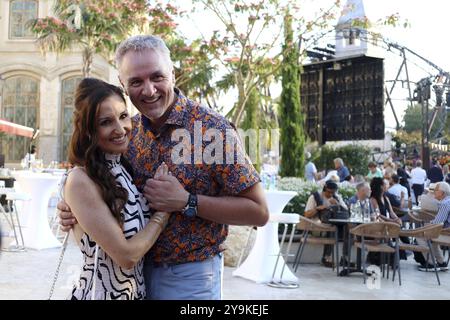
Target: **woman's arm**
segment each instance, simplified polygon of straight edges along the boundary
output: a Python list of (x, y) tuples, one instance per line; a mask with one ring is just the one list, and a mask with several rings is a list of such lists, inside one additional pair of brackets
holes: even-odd
[(96, 184), (91, 180), (83, 170), (74, 170), (68, 177), (65, 187), (65, 195), (66, 201), (76, 218), (81, 228), (112, 258), (114, 262), (126, 269), (132, 268), (145, 254), (150, 249), (165, 226), (169, 217), (168, 213), (159, 212), (154, 215), (144, 229), (139, 232), (129, 239), (126, 239), (119, 224), (110, 211), (107, 205), (102, 198), (100, 191)]
[(390, 202), (388, 198), (386, 197), (385, 196), (385, 201), (387, 202), (389, 213), (391, 218), (387, 220), (389, 220), (391, 221), (399, 224), (402, 225), (402, 220), (398, 217), (394, 211)]

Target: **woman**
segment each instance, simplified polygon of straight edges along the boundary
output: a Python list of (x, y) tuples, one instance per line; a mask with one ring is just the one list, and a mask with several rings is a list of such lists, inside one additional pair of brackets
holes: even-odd
[(389, 187), (389, 182), (386, 180), (376, 177), (378, 178), (373, 178), (370, 184), (371, 189), (371, 193), (370, 202), (372, 207), (375, 211), (379, 213), (379, 218), (384, 221), (397, 223), (401, 225), (402, 223), (401, 219), (397, 216), (393, 210), (389, 200), (385, 194)]
[[(167, 223), (169, 217), (168, 213), (157, 212), (149, 219), (148, 203), (138, 191), (132, 182), (130, 165), (120, 155), (127, 150), (131, 128), (131, 121), (121, 89), (97, 79), (87, 78), (82, 80), (76, 91), (74, 121), (74, 129), (69, 148), (69, 161), (75, 167), (68, 173), (63, 185), (64, 199), (71, 209), (78, 222), (73, 229), (75, 238), (83, 255), (84, 261), (79, 281), (72, 292), (71, 299), (112, 299), (145, 299), (145, 289), (143, 275), (143, 256), (152, 246)], [(163, 165), (158, 168), (157, 175), (167, 174), (167, 166)]]

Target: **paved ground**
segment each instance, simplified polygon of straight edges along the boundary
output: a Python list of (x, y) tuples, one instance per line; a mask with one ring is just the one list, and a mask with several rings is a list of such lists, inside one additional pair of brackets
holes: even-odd
[[(450, 299), (450, 272), (440, 272), (442, 285), (438, 287), (434, 273), (425, 273), (417, 271), (415, 262), (411, 258), (407, 261), (402, 261), (402, 276), (403, 284), (399, 288), (398, 281), (394, 283), (390, 280), (382, 279), (380, 289), (370, 289), (364, 285), (360, 274), (354, 274), (349, 277), (338, 277), (331, 270), (315, 264), (301, 265), (297, 273), (300, 280), (300, 287), (296, 289), (281, 289), (273, 288), (263, 284), (257, 284), (250, 281), (232, 276), (233, 268), (226, 267), (224, 274), (224, 299), (261, 300), (267, 300), (348, 299), (391, 299)], [(60, 252), (59, 248), (38, 251), (32, 250), (25, 252), (1, 252), (0, 257), (0, 299), (26, 300), (31, 299), (46, 299), (48, 294)], [(81, 256), (74, 242), (70, 241), (63, 263), (54, 298), (59, 299), (65, 299), (71, 289), (73, 282), (76, 278), (81, 260)]]

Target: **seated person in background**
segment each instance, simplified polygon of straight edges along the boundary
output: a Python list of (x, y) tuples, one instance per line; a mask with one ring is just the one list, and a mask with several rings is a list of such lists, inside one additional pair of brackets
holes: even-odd
[(406, 188), (399, 183), (400, 182), (400, 178), (397, 174), (393, 174), (389, 182), (390, 186), (386, 193), (393, 207), (402, 208), (408, 208), (408, 192)]
[(434, 183), (429, 185), (429, 186), (419, 198), (420, 208), (425, 211), (432, 213), (437, 213), (438, 211), (438, 201), (435, 197), (434, 193), (436, 185)]
[(384, 161), (383, 168), (384, 166), (383, 172), (383, 176), (384, 178), (389, 180), (392, 175), (396, 173), (395, 166), (393, 162), (389, 159), (388, 159)]
[(366, 177), (367, 177), (368, 181), (372, 180), (375, 177), (382, 178), (383, 176), (383, 175), (382, 171), (378, 168), (376, 163), (375, 162), (371, 162), (368, 164), (369, 172)]
[[(430, 221), (431, 224), (438, 224), (443, 223), (443, 228), (445, 229), (450, 228), (450, 185), (445, 182), (440, 182), (436, 184), (434, 192), (434, 196), (438, 202), (438, 212), (434, 220)], [(449, 270), (447, 264), (444, 260), (443, 254), (438, 244), (432, 243), (432, 249), (435, 256), (438, 270), (443, 271)], [(432, 263), (431, 256), (427, 262), (424, 257), (422, 265), (419, 268), (420, 271), (425, 271), (430, 268), (430, 271), (434, 271), (434, 266), (430, 263)], [(423, 240), (418, 238), (417, 241), (419, 245), (427, 246), (427, 243)]]
[(393, 210), (389, 200), (385, 194), (388, 188), (389, 184), (387, 180), (380, 178), (374, 178), (370, 184), (371, 190), (371, 195), (370, 200), (372, 207), (376, 210), (378, 209), (379, 214), (379, 218), (383, 221), (392, 222), (397, 223), (401, 225), (402, 223), (401, 219), (397, 217), (397, 216)]
[(351, 187), (353, 186), (353, 182), (354, 180), (352, 176), (350, 175), (346, 177), (343, 182), (342, 182), (338, 185), (342, 188), (346, 188)]
[(363, 202), (369, 200), (371, 192), (370, 186), (368, 182), (362, 182), (358, 184), (357, 183), (356, 190), (357, 190), (355, 195), (349, 199), (349, 204), (352, 205), (356, 204), (359, 201)]
[[(314, 220), (319, 220), (326, 223), (327, 222), (323, 217), (326, 213), (327, 209), (330, 209), (331, 206), (339, 206), (343, 210), (348, 210), (346, 205), (342, 198), (337, 194), (338, 187), (337, 183), (329, 179), (325, 184), (323, 188), (322, 192), (316, 192), (311, 195), (308, 199), (305, 209), (304, 216), (307, 218)], [(321, 263), (327, 267), (333, 267), (331, 254), (333, 249), (332, 245), (325, 245), (324, 248)], [(347, 256), (347, 246), (344, 241), (344, 256)], [(344, 234), (344, 240), (348, 239)]]
[[(370, 202), (373, 209), (379, 214), (377, 218), (378, 221), (392, 222), (397, 224), (402, 225), (402, 220), (397, 216), (393, 210), (389, 200), (386, 194), (389, 184), (388, 180), (380, 178), (373, 178), (370, 184), (371, 189), (371, 193)], [(380, 265), (381, 261), (381, 254), (374, 252), (370, 252), (367, 256), (367, 261), (371, 264)], [(404, 251), (400, 251), (400, 259), (406, 259), (406, 255)], [(402, 240), (402, 241), (408, 243), (408, 238)], [(394, 259), (391, 259), (392, 264)]]

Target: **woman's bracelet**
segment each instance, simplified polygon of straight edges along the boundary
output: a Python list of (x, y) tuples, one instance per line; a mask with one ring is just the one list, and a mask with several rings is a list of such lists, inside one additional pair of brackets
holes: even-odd
[(151, 217), (151, 218), (149, 222), (153, 222), (157, 224), (161, 227), (161, 231), (162, 230), (164, 229), (166, 225), (168, 220), (164, 217), (161, 216), (156, 213)]

